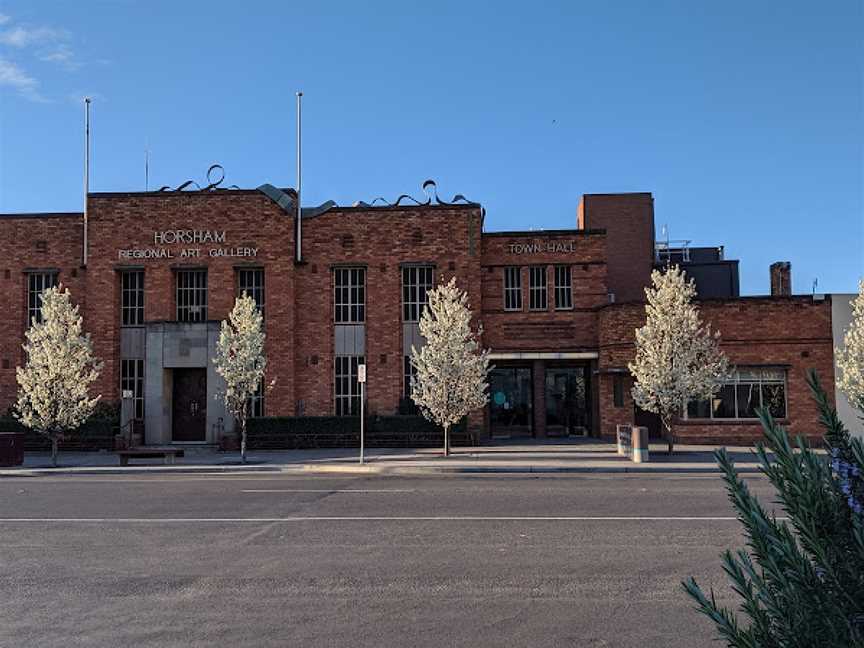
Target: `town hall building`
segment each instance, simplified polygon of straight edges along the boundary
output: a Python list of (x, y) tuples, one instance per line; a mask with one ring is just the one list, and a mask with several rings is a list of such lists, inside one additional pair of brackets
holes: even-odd
[(572, 229), (486, 232), (483, 206), (460, 197), (449, 202), (438, 199), (432, 183), (430, 199), (305, 208), (298, 223), (295, 191), (264, 185), (256, 189), (90, 193), (85, 213), (7, 214), (0, 216), (0, 280), (5, 298), (0, 318), (0, 413), (16, 400), (15, 367), (24, 363), (22, 345), (29, 320), (39, 316), (39, 293), (57, 283), (69, 288), (104, 367), (96, 388), (106, 401), (117, 402), (125, 392), (132, 400), (131, 415), (147, 444), (214, 443), (233, 425), (217, 397), (222, 384), (212, 362), (220, 324), (241, 292), (253, 297), (264, 315), (268, 363), (266, 381), (276, 383), (253, 398), (253, 416), (352, 416), (359, 412), (358, 365), (367, 365), (366, 406), (370, 415), (412, 413), (410, 347), (422, 344), (418, 324), (430, 288), (453, 277), (468, 296), (492, 360), (489, 406), (468, 419), (481, 440), (613, 435), (616, 424), (653, 424), (652, 417), (634, 407), (627, 365), (634, 355), (634, 330), (644, 322), (644, 290), (655, 267), (677, 262), (697, 280), (702, 318), (722, 334), (722, 347), (736, 370), (712, 401), (690, 403), (677, 431), (683, 440), (731, 443), (756, 439), (761, 431), (754, 410), (764, 405), (794, 433), (819, 434), (818, 415), (805, 385), (805, 371), (815, 367), (833, 397), (834, 380), (831, 296), (791, 295), (788, 264), (773, 265), (770, 296), (739, 297), (737, 262), (723, 258), (722, 248), (677, 247), (655, 240), (654, 199), (650, 193), (588, 194), (580, 200)]

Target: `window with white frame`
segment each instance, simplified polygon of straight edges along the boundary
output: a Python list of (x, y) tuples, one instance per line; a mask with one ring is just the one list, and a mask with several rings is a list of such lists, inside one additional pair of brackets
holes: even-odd
[(517, 266), (504, 267), (504, 309), (510, 311), (518, 311), (522, 310), (522, 293), (521, 268)]
[(193, 270), (177, 270), (176, 275), (176, 288), (177, 322), (202, 322), (207, 320), (207, 269), (195, 269)]
[(144, 270), (126, 270), (121, 273), (121, 326), (142, 326), (144, 322)]
[(347, 324), (365, 322), (365, 281), (366, 273), (365, 268), (334, 268), (334, 312), (335, 322)]
[(363, 356), (338, 355), (335, 358), (335, 383), (334, 387), (335, 407), (336, 416), (360, 415), (360, 384), (358, 380), (358, 366), (366, 361)]
[(51, 271), (44, 272), (34, 272), (28, 273), (28, 301), (27, 322), (28, 328), (34, 320), (39, 323), (43, 322), (41, 309), (42, 303), (42, 294), (46, 289), (57, 286), (57, 272)]
[(428, 301), (428, 292), (433, 288), (434, 271), (432, 266), (426, 265), (406, 266), (402, 268), (402, 284), (403, 322), (418, 322)]
[(529, 310), (547, 310), (547, 275), (545, 266), (533, 266), (529, 268)]
[(571, 266), (559, 265), (554, 268), (555, 288), (555, 308), (558, 310), (573, 308)]
[(237, 293), (238, 297), (245, 294), (254, 299), (257, 308), (263, 316), (265, 300), (264, 273), (263, 268), (239, 268), (237, 271)]
[(247, 411), (250, 418), (264, 417), (264, 378), (262, 377), (254, 393), (250, 395), (247, 404)]
[(710, 400), (691, 401), (687, 406), (686, 419), (757, 419), (757, 409), (766, 408), (774, 418), (783, 418), (787, 417), (786, 374), (785, 369), (776, 367), (739, 367), (730, 379), (722, 383), (719, 392)]
[(411, 361), (411, 356), (406, 355), (404, 358), (404, 369), (403, 373), (404, 385), (404, 389), (403, 393), (405, 399), (410, 399), (412, 394), (412, 380), (416, 379), (417, 373), (417, 368)]
[(144, 363), (143, 359), (121, 359), (121, 375), (120, 379), (121, 395), (127, 391), (131, 393), (133, 401), (133, 416), (135, 420), (143, 420), (144, 416)]

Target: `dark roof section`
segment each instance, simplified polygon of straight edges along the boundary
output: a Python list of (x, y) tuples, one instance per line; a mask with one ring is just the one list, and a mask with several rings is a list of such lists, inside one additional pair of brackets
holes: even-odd
[[(255, 189), (231, 189), (170, 191), (98, 192), (91, 192), (90, 196), (98, 198), (128, 197), (159, 198), (208, 195), (247, 195), (262, 194), (272, 200), (287, 214), (293, 216), (295, 212), (296, 191), (292, 188), (281, 188), (268, 184), (263, 184)], [(422, 210), (449, 210), (463, 208), (482, 208), (481, 203), (471, 202), (452, 204), (428, 204), (372, 205), (365, 203), (349, 206), (338, 205), (333, 201), (327, 201), (319, 206), (302, 208), (302, 219), (310, 219), (331, 211), (364, 213), (373, 212), (400, 212)]]
[(35, 212), (31, 213), (0, 213), (0, 219), (28, 219), (51, 218), (64, 218), (83, 217), (83, 212)]
[(606, 229), (550, 229), (548, 230), (507, 231), (501, 231), (483, 232), (483, 236), (492, 237), (523, 237), (551, 235), (587, 236), (594, 235), (606, 235)]
[[(222, 189), (206, 190), (160, 191), (137, 191), (115, 192), (90, 192), (89, 196), (98, 198), (109, 197), (146, 197), (163, 198), (185, 196), (218, 195), (251, 195), (260, 193), (258, 188), (253, 189)], [(286, 193), (290, 196), (296, 196), (296, 191), (292, 188), (286, 188), (279, 190)]]
[(331, 208), (335, 211), (364, 213), (383, 211), (401, 212), (423, 210), (441, 210), (445, 211), (449, 210), (469, 208), (470, 209), (477, 209), (483, 207), (478, 203), (462, 203), (458, 204), (447, 205), (431, 204), (423, 204), (417, 205), (413, 204), (391, 205), (379, 205), (371, 206), (367, 205), (347, 206), (338, 206)]

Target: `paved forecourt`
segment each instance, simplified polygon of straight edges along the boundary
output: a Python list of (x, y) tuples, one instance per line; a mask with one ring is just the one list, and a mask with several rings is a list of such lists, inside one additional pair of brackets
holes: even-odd
[[(723, 549), (743, 544), (719, 477), (703, 475), (431, 476), (426, 477), (246, 475), (0, 478), (0, 618), (0, 646), (230, 645), (429, 646), (705, 646), (712, 645), (710, 624), (694, 614), (678, 583), (691, 574), (730, 597), (718, 560)], [(764, 479), (748, 480), (767, 502), (771, 493)]]

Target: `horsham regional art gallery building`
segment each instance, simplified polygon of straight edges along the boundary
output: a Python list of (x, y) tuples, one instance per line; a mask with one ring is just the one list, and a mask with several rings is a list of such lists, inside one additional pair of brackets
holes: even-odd
[(702, 318), (722, 334), (722, 346), (736, 370), (712, 402), (691, 403), (677, 431), (684, 441), (732, 442), (755, 439), (760, 432), (754, 409), (764, 404), (795, 433), (818, 433), (817, 414), (805, 384), (805, 371), (815, 367), (834, 398), (832, 296), (791, 294), (788, 263), (771, 266), (771, 296), (739, 297), (737, 261), (723, 259), (723, 247), (701, 248), (655, 242), (654, 200), (650, 193), (586, 194), (578, 205), (573, 230), (486, 232), (482, 205), (462, 199), (438, 200), (432, 183), (429, 201), (404, 198), (391, 204), (326, 205), (304, 209), (298, 224), (295, 191), (263, 185), (257, 189), (91, 193), (84, 213), (7, 214), (0, 216), (0, 283), (5, 300), (0, 315), (0, 413), (16, 400), (15, 367), (24, 363), (23, 340), (28, 321), (39, 314), (39, 292), (61, 282), (78, 303), (104, 369), (96, 388), (105, 400), (118, 402), (123, 391), (134, 398), (133, 416), (146, 444), (213, 442), (232, 425), (216, 396), (221, 384), (212, 364), (219, 325), (243, 290), (256, 299), (264, 314), (270, 390), (253, 399), (255, 416), (349, 416), (359, 411), (358, 364), (368, 365), (367, 407), (371, 416), (410, 412), (410, 346), (421, 344), (418, 323), (428, 289), (453, 275), (468, 294), (493, 360), (489, 406), (468, 419), (480, 439), (613, 435), (617, 423), (653, 424), (651, 417), (634, 408), (627, 365), (634, 353), (634, 331), (644, 320), (644, 291), (653, 268), (673, 261), (697, 280)]

